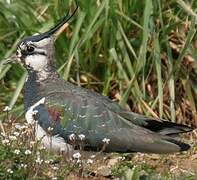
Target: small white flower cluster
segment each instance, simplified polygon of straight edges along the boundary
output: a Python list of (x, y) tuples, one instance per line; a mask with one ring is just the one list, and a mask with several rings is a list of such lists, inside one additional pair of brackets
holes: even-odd
[(35, 146), (33, 145), (37, 142), (33, 141), (30, 141), (30, 145), (33, 146)]
[(46, 147), (41, 145), (39, 148), (39, 150), (45, 150), (46, 148)]
[(92, 159), (96, 157), (96, 155), (91, 155), (90, 158)]
[(30, 155), (31, 153), (31, 151), (30, 150), (26, 150), (25, 153), (26, 155)]
[(53, 170), (57, 170), (60, 169), (56, 166), (53, 166), (52, 168)]
[(0, 134), (3, 138), (4, 137), (7, 135), (5, 133), (1, 132)]
[(17, 137), (15, 136), (11, 135), (10, 134), (9, 139), (13, 141), (13, 140), (17, 140)]
[(76, 161), (75, 162), (79, 164), (80, 163), (81, 163), (80, 157), (81, 159), (81, 155), (78, 151), (77, 153), (75, 153), (74, 152), (73, 157)]
[(111, 139), (105, 138), (102, 140), (105, 144), (109, 144), (110, 140)]
[(93, 162), (93, 160), (91, 159), (87, 159), (87, 164), (92, 164)]
[(7, 112), (11, 111), (11, 108), (9, 106), (5, 106), (5, 109), (4, 107), (3, 112)]
[(40, 153), (37, 153), (37, 159), (34, 161), (38, 164), (42, 164), (43, 160), (43, 159), (40, 158)]
[(124, 156), (120, 156), (121, 157), (117, 157), (119, 158), (117, 159), (122, 161), (126, 159)]
[(50, 160), (45, 160), (44, 163), (49, 164), (50, 162)]
[(81, 141), (85, 140), (85, 136), (86, 135), (82, 134), (77, 135), (73, 133), (69, 135), (69, 140), (71, 141), (75, 141), (77, 138)]
[(16, 141), (18, 136), (19, 136), (19, 133), (18, 132), (14, 132), (13, 135), (9, 135), (7, 136), (3, 133), (1, 133), (1, 136), (4, 138), (1, 140), (3, 145), (9, 146), (10, 145), (12, 141)]
[(7, 172), (11, 174), (13, 174), (13, 170), (9, 168), (8, 170), (7, 168)]
[(15, 154), (19, 155), (20, 154), (20, 150), (19, 149), (15, 149), (14, 151), (14, 155)]
[(15, 127), (17, 129), (20, 131), (24, 129), (28, 129), (29, 128), (27, 124), (21, 126), (20, 124), (16, 124)]
[(45, 160), (46, 165), (47, 164), (50, 164), (51, 162), (51, 164), (55, 161), (52, 159), (48, 159), (50, 160)]
[(79, 134), (78, 136), (81, 141), (85, 140), (85, 135), (83, 134)]
[(52, 127), (48, 127), (47, 131), (48, 129), (48, 132), (52, 132), (54, 128)]
[(21, 134), (20, 133), (16, 131), (12, 134), (17, 137)]
[(3, 139), (2, 142), (3, 145), (8, 145), (9, 147), (10, 143), (10, 140), (8, 139)]
[(41, 159), (40, 158), (40, 157), (36, 157), (38, 158), (34, 161), (37, 163), (40, 164), (44, 161)]
[(78, 152), (76, 153), (74, 153), (73, 156), (74, 159), (80, 159), (81, 158), (81, 154)]
[(97, 156), (93, 154), (93, 155), (90, 156), (90, 159), (87, 159), (87, 164), (93, 164), (94, 160), (93, 159)]
[(19, 166), (22, 168), (26, 168), (27, 166), (27, 164), (23, 164), (23, 163)]

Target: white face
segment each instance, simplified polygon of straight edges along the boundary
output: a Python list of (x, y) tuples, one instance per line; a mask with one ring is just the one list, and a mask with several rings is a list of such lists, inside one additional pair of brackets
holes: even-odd
[(48, 62), (47, 49), (48, 46), (47, 45), (51, 43), (51, 39), (50, 38), (46, 38), (38, 42), (26, 41), (21, 43), (18, 48), (16, 56), (17, 56), (19, 62), (23, 64), (25, 67), (30, 68), (31, 68), (36, 71), (41, 71), (46, 67)]
[(47, 63), (47, 59), (46, 56), (40, 55), (30, 55), (25, 58), (25, 62), (26, 66), (33, 68), (33, 70), (38, 71), (42, 71), (43, 68), (46, 67)]

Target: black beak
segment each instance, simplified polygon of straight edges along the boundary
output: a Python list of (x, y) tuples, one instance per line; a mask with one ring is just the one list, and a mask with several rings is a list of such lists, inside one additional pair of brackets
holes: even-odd
[(17, 60), (17, 56), (15, 54), (5, 59), (2, 60), (5, 61), (1, 64), (5, 65), (15, 63)]

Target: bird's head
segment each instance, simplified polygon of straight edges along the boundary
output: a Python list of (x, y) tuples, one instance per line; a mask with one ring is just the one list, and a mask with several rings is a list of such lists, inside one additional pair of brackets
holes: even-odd
[[(32, 69), (36, 71), (40, 71), (52, 62), (51, 62), (53, 58), (53, 50), (54, 36), (45, 37), (43, 38), (41, 33), (41, 35), (33, 36), (28, 37), (22, 40), (19, 44), (17, 48), (16, 54), (14, 56), (13, 60), (20, 63), (21, 64), (26, 68), (28, 69)], [(39, 37), (41, 38), (36, 38)]]
[(55, 41), (59, 35), (68, 25), (68, 21), (75, 13), (77, 9), (77, 7), (72, 14), (72, 15), (68, 17), (66, 16), (62, 19), (53, 27), (48, 31), (38, 35), (29, 36), (24, 38), (18, 45), (16, 52), (7, 62), (17, 62), (21, 64), (27, 69), (32, 69), (35, 71), (42, 71), (44, 68), (53, 64), (54, 54), (54, 49), (53, 51)]

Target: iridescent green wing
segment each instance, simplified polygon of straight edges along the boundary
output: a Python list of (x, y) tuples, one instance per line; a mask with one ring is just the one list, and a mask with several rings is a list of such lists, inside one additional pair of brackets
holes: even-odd
[(175, 140), (168, 137), (162, 136), (132, 123), (132, 122), (119, 115), (118, 113), (113, 111), (102, 102), (104, 101), (93, 94), (86, 95), (83, 91), (81, 94), (70, 91), (65, 91), (63, 92), (58, 92), (52, 93), (47, 95), (46, 99), (47, 107), (51, 108), (57, 106), (63, 108), (64, 113), (60, 117), (60, 123), (63, 129), (66, 136), (68, 136), (73, 133), (78, 135), (84, 133), (86, 141), (85, 148), (92, 149), (101, 149), (103, 146), (103, 138), (110, 139), (110, 141), (106, 148), (106, 151), (112, 151), (129, 152), (133, 151), (148, 152), (153, 152), (158, 153), (180, 151), (180, 146), (179, 142)]

